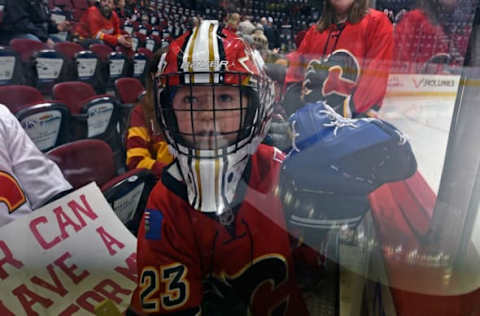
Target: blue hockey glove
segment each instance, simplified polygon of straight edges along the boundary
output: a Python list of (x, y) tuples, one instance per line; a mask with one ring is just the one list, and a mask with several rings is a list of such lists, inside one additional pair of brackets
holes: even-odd
[(289, 224), (299, 227), (326, 229), (344, 226), (354, 226), (360, 221), (364, 213), (369, 209), (368, 194), (386, 182), (397, 181), (410, 177), (416, 170), (416, 161), (410, 146), (404, 135), (389, 123), (376, 119), (345, 119), (324, 102), (306, 104), (289, 118), (293, 135), (292, 148), (282, 165), (279, 192), (285, 208)]
[(409, 143), (404, 135), (392, 125), (382, 120), (366, 118), (358, 119), (348, 119), (341, 116), (326, 104), (320, 102), (306, 105), (290, 117), (290, 121), (293, 135), (292, 148), (283, 165), (282, 172), (295, 179), (297, 184), (309, 189), (339, 194), (358, 195), (368, 194), (386, 182), (397, 181), (410, 177), (416, 170), (416, 161)]

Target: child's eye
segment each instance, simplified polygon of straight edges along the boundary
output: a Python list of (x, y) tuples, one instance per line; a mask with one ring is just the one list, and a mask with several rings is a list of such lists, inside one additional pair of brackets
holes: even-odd
[(183, 98), (183, 102), (186, 104), (193, 104), (197, 102), (197, 97), (191, 96), (186, 96)]
[(222, 94), (218, 96), (219, 100), (219, 101), (227, 103), (225, 102), (231, 102), (233, 101), (233, 97), (231, 95), (227, 94)]

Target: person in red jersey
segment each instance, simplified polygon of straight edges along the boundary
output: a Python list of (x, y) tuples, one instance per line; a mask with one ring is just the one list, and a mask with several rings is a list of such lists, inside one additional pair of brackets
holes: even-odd
[(296, 286), (289, 237), (279, 199), (273, 195), (284, 154), (275, 148), (259, 144), (267, 130), (274, 97), (274, 87), (253, 58), (249, 47), (230, 30), (221, 28), (217, 21), (203, 21), (199, 26), (180, 37), (171, 44), (156, 81), (158, 92), (156, 103), (158, 120), (174, 153), (176, 161), (164, 169), (161, 179), (152, 192), (138, 234), (137, 260), (139, 279), (132, 301), (132, 309), (139, 314), (163, 314), (181, 312), (185, 315), (196, 315), (200, 312), (204, 293), (202, 281), (209, 277), (234, 288), (254, 315), (266, 315), (270, 312), (280, 312), (284, 315), (307, 315), (307, 311)]
[(452, 73), (458, 73), (463, 65), (472, 28), (472, 22), (476, 6), (472, 0), (421, 0), (417, 9), (407, 12), (395, 27), (395, 38), (394, 71), (400, 73), (428, 73), (433, 74)]
[(75, 29), (75, 33), (79, 38), (80, 40), (87, 39), (93, 39), (100, 40), (112, 46), (121, 45), (125, 47), (130, 48), (132, 44), (131, 39), (121, 34), (120, 27), (120, 22), (119, 18), (114, 10), (114, 5), (113, 0), (100, 0), (97, 6), (92, 6), (85, 12)]
[(296, 54), (299, 58), (292, 62), (287, 73), (286, 84), (303, 82), (302, 96), (304, 101), (311, 102), (323, 100), (343, 116), (350, 117), (375, 116), (375, 112), (381, 107), (386, 90), (393, 52), (393, 27), (387, 16), (382, 12), (370, 9), (366, 0), (327, 0), (322, 15), (319, 21), (307, 31)]
[[(390, 125), (374, 119), (346, 120), (322, 103), (313, 103), (294, 115), (293, 149), (287, 157), (278, 149), (261, 143), (269, 129), (275, 96), (275, 86), (253, 56), (250, 46), (229, 29), (221, 27), (217, 21), (206, 20), (171, 43), (154, 82), (154, 94), (157, 120), (174, 157), (173, 163), (163, 169), (160, 179), (150, 195), (139, 229), (137, 244), (138, 285), (132, 297), (131, 312), (138, 314), (198, 315), (207, 312), (207, 284), (214, 284), (221, 293), (233, 293), (251, 315), (309, 315), (297, 281), (294, 266), (294, 239), (289, 232), (289, 223), (300, 229), (309, 227), (316, 236), (315, 229), (333, 225), (343, 226), (360, 220), (364, 212), (363, 204), (368, 203), (367, 194), (386, 181), (395, 181), (410, 175), (416, 164), (406, 139)], [(312, 193), (323, 201), (308, 200), (308, 204), (292, 204), (290, 184), (300, 184), (296, 188), (305, 188), (303, 198)], [(332, 184), (340, 186), (345, 194), (336, 197)], [(366, 172), (357, 175), (359, 166), (350, 163), (360, 161)], [(343, 205), (341, 210), (321, 201)], [(332, 170), (332, 159), (338, 163), (338, 168)], [(324, 216), (329, 210), (334, 219)], [(282, 174), (286, 189), (282, 191)], [(336, 150), (339, 143), (343, 144), (342, 150)], [(397, 167), (391, 175), (392, 164)], [(400, 165), (404, 157), (409, 161)], [(360, 145), (358, 140), (369, 140)], [(348, 212), (352, 206), (356, 213)], [(229, 311), (238, 305), (231, 304)]]

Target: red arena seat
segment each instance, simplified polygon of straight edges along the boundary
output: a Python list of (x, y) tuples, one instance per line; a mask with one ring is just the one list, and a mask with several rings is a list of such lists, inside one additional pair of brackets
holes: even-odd
[(79, 188), (93, 181), (95, 181), (100, 187), (116, 176), (112, 150), (108, 144), (101, 140), (91, 139), (87, 140), (79, 140), (62, 145), (47, 152), (47, 156), (58, 165), (66, 179), (71, 183), (74, 188)]

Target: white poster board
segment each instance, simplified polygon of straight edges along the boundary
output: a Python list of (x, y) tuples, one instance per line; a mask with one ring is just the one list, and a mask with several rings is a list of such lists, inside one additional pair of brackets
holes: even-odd
[(0, 315), (87, 315), (93, 314), (95, 307), (105, 299), (109, 299), (122, 311), (126, 310), (136, 285), (136, 239), (124, 226), (114, 213), (95, 183), (92, 183), (5, 226), (0, 229)]

